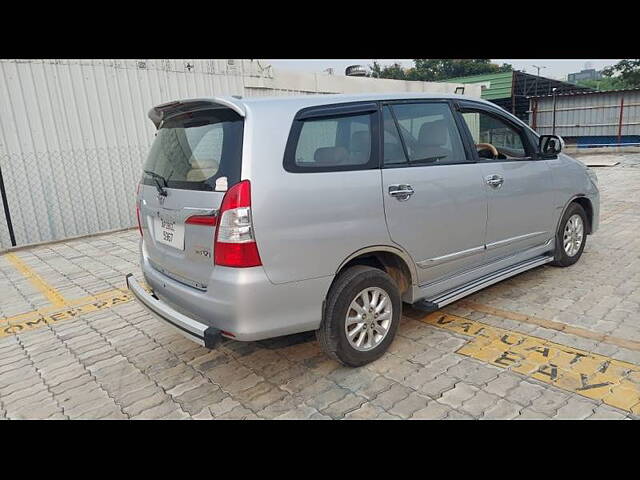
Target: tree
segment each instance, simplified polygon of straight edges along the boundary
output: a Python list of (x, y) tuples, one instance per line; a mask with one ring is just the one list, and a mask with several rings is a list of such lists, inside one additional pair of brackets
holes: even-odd
[(376, 60), (369, 67), (371, 71), (368, 76), (375, 78), (380, 78), (395, 79), (406, 80), (406, 73), (404, 68), (397, 62), (390, 66), (382, 67)]
[(625, 82), (621, 80), (619, 76), (617, 77), (604, 77), (600, 79), (584, 80), (577, 81), (577, 85), (592, 88), (599, 91), (606, 91), (627, 88)]
[(375, 61), (370, 67), (372, 71), (371, 76), (377, 78), (392, 78), (406, 80), (435, 81), (445, 80), (450, 78), (482, 74), (499, 73), (512, 71), (512, 66), (508, 64), (499, 65), (491, 63), (489, 59), (414, 59), (414, 67), (406, 69), (397, 63), (386, 67), (382, 67)]
[(608, 77), (619, 79), (622, 86), (617, 88), (631, 88), (640, 87), (640, 59), (625, 59), (612, 66), (604, 69), (602, 73)]

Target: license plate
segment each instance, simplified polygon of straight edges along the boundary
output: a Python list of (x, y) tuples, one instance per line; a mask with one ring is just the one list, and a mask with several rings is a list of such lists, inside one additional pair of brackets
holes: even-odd
[(175, 221), (170, 221), (155, 217), (155, 235), (156, 241), (180, 250), (184, 250), (184, 225), (176, 223)]

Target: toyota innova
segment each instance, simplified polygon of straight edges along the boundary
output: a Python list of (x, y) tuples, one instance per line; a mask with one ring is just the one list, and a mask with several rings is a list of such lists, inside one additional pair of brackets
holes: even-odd
[(312, 330), (328, 355), (349, 366), (363, 365), (381, 356), (392, 342), (398, 328), (404, 303), (431, 312), (489, 285), (543, 264), (566, 267), (580, 259), (588, 235), (597, 231), (599, 215), (599, 196), (596, 176), (580, 162), (562, 153), (562, 138), (538, 134), (520, 120), (492, 103), (464, 96), (409, 93), (254, 98), (226, 97), (176, 101), (152, 108), (148, 115), (158, 129), (138, 187), (136, 206), (141, 237), (140, 260), (146, 286), (129, 273), (126, 284), (136, 298), (157, 317), (192, 340), (212, 349), (222, 336), (239, 341), (252, 341)]

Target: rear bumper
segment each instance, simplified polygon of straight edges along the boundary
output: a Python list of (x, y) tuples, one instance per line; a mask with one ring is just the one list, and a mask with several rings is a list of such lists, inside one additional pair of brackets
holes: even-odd
[(322, 318), (322, 305), (334, 276), (316, 278), (282, 284), (271, 284), (262, 267), (238, 268), (215, 266), (208, 281), (207, 291), (202, 291), (181, 283), (161, 273), (150, 264), (145, 244), (141, 241), (140, 264), (144, 279), (161, 303), (188, 318), (224, 332), (223, 336), (240, 341), (254, 341), (318, 329)]
[(208, 348), (213, 348), (217, 345), (221, 338), (221, 334), (220, 330), (208, 325), (199, 322), (177, 311), (164, 303), (153, 294), (144, 289), (130, 272), (126, 277), (127, 286), (135, 298), (151, 312), (158, 319), (174, 327), (182, 334), (186, 337)]

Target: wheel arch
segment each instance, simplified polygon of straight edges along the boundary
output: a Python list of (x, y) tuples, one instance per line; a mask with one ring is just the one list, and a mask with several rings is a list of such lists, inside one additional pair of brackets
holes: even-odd
[(341, 271), (354, 265), (367, 265), (384, 270), (388, 274), (394, 279), (399, 288), (401, 296), (411, 289), (413, 285), (417, 284), (417, 273), (412, 259), (407, 253), (400, 249), (395, 247), (381, 245), (363, 248), (351, 254), (341, 263), (336, 271), (336, 279)]
[(560, 226), (560, 223), (564, 215), (569, 207), (572, 203), (576, 203), (580, 205), (584, 210), (587, 217), (586, 234), (592, 234), (593, 217), (594, 213), (593, 208), (591, 201), (585, 194), (580, 194), (573, 197), (568, 201), (563, 209), (559, 218), (557, 222), (556, 233)]

